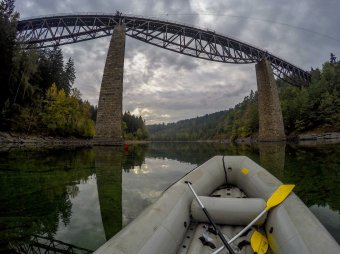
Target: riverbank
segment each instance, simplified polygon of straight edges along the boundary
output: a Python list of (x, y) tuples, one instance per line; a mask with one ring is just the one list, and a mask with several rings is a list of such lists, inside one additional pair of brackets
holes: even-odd
[[(92, 139), (84, 139), (73, 137), (56, 137), (40, 135), (28, 135), (17, 133), (4, 132), (0, 132), (0, 145), (30, 146), (35, 146), (33, 147), (42, 146), (92, 146)], [(336, 132), (314, 133), (310, 132), (287, 137), (287, 141), (295, 142), (303, 144), (311, 143), (326, 144), (331, 144), (340, 143), (340, 132)], [(203, 140), (191, 141), (194, 142), (202, 142), (223, 143), (252, 144), (257, 143), (257, 136), (252, 136), (245, 138), (239, 138), (233, 141), (228, 139), (218, 140)], [(125, 140), (125, 143), (130, 144), (143, 144), (152, 142), (154, 141)]]
[[(19, 146), (28, 147), (43, 147), (41, 148), (48, 147), (84, 147), (93, 145), (92, 139), (84, 139), (73, 137), (58, 137), (39, 135), (29, 135), (17, 133), (5, 132), (0, 132), (0, 146), (5, 147), (21, 147)], [(149, 143), (152, 141), (127, 140), (123, 143), (130, 144), (142, 144)]]
[(48, 146), (64, 146), (62, 145), (69, 146), (91, 146), (92, 144), (92, 139), (83, 139), (72, 137), (56, 137), (40, 135), (29, 135), (17, 133), (4, 132), (0, 132), (0, 145), (13, 144), (17, 145)]
[[(309, 133), (304, 133), (291, 135), (287, 136), (287, 137), (286, 141), (300, 143), (306, 143), (310, 142), (323, 143), (327, 144), (328, 143), (340, 143), (340, 132), (307, 132)], [(238, 138), (233, 142), (240, 144), (244, 143), (249, 144), (256, 143), (258, 142), (257, 137), (257, 135), (255, 136), (256, 135), (244, 138)], [(226, 139), (225, 143), (230, 143), (231, 141)]]

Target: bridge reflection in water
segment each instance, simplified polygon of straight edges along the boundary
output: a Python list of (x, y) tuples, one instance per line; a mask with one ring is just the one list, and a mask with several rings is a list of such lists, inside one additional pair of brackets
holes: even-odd
[(98, 194), (101, 214), (101, 216), (104, 228), (106, 240), (110, 239), (114, 235), (122, 228), (122, 168), (123, 152), (121, 148), (115, 147), (94, 147), (95, 157), (95, 167), (96, 173)]
[(32, 235), (29, 241), (22, 242), (18, 241), (10, 244), (10, 249), (18, 253), (36, 254), (37, 253), (41, 254), (42, 253), (66, 253), (64, 254), (73, 253), (82, 253), (86, 254), (94, 251), (83, 248), (57, 240), (50, 238), (37, 235)]
[(10, 174), (0, 178), (0, 189), (3, 194), (1, 201), (3, 207), (0, 212), (0, 252), (37, 253), (89, 253), (117, 233), (122, 227), (122, 183), (123, 153), (122, 149), (109, 147), (96, 147), (89, 149), (73, 149), (29, 150), (14, 149), (9, 152), (0, 152), (0, 172), (10, 171)]
[(280, 179), (283, 179), (284, 174), (285, 162), (285, 154), (286, 142), (262, 142), (258, 144), (258, 145), (260, 157), (260, 162), (263, 167), (271, 171), (271, 173)]
[[(58, 149), (38, 151), (13, 150), (0, 153), (0, 187), (2, 208), (0, 212), (0, 252), (33, 253), (43, 249), (53, 253), (84, 252), (95, 249), (109, 239), (159, 197), (164, 190), (184, 174), (215, 155), (246, 155), (266, 168), (283, 182), (296, 184), (296, 193), (314, 212), (331, 233), (339, 240), (340, 227), (328, 221), (328, 218), (339, 218), (339, 180), (334, 176), (340, 174), (340, 151), (338, 146), (302, 147), (284, 143), (262, 143), (256, 146), (198, 143), (154, 143), (147, 145), (131, 145), (128, 152), (112, 147), (97, 147), (81, 149)], [(322, 217), (318, 214), (322, 207)]]

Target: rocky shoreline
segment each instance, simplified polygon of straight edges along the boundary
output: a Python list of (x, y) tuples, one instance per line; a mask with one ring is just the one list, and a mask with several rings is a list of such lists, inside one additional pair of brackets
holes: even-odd
[[(324, 143), (340, 143), (340, 132), (325, 132), (323, 133), (305, 133), (288, 136), (287, 137), (286, 141), (290, 142), (303, 143), (307, 142)], [(243, 138), (238, 138), (233, 142), (238, 143), (258, 143), (257, 136), (249, 136), (251, 137)]]
[[(80, 146), (93, 146), (92, 139), (82, 139), (74, 137), (69, 137), (65, 138), (61, 137), (57, 137), (38, 135), (28, 135), (16, 133), (4, 132), (0, 132), (0, 146), (6, 146), (10, 145), (17, 146), (47, 147), (52, 146), (67, 146), (71, 147)], [(329, 144), (340, 143), (340, 132), (326, 132), (324, 133), (308, 133), (291, 136), (287, 137), (287, 141), (291, 141), (299, 143), (306, 143), (313, 142), (311, 143)], [(234, 143), (243, 144), (248, 144), (257, 143), (257, 137), (253, 136), (251, 137), (243, 138), (239, 138), (234, 141)], [(201, 140), (197, 142), (211, 142), (232, 143), (230, 140)], [(151, 141), (135, 141), (125, 141), (129, 144), (136, 143), (147, 143)]]
[(55, 137), (39, 135), (28, 135), (15, 133), (5, 132), (0, 132), (0, 145), (6, 145), (11, 144), (21, 146), (19, 145), (28, 146), (30, 145), (35, 146), (91, 146), (92, 144), (92, 139), (83, 139), (72, 137), (62, 138), (64, 137)]

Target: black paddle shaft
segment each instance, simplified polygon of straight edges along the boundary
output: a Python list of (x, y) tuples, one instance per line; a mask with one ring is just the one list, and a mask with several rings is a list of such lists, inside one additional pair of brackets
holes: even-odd
[(205, 214), (215, 230), (219, 236), (225, 246), (228, 250), (230, 254), (235, 254), (234, 250), (231, 247), (228, 242), (225, 238), (223, 234), (219, 229), (215, 223), (213, 221), (205, 207), (202, 208)]
[(187, 181), (184, 182), (187, 183), (190, 189), (193, 193), (199, 204), (210, 222), (220, 238), (225, 246), (228, 250), (230, 254), (236, 254), (228, 242), (225, 238), (223, 234), (217, 226), (213, 221), (210, 215), (202, 203), (199, 199), (197, 195), (191, 185), (191, 182)]

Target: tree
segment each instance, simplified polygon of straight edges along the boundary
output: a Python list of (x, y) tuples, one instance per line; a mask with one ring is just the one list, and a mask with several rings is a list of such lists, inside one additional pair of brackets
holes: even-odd
[(63, 136), (69, 136), (71, 135), (79, 137), (93, 137), (95, 133), (94, 123), (91, 119), (91, 110), (90, 112), (91, 105), (87, 102), (81, 101), (79, 92), (77, 89), (73, 89), (73, 93), (70, 95), (66, 94), (63, 89), (58, 89), (55, 83), (47, 90), (46, 97), (47, 98), (42, 114), (42, 121), (46, 128), (48, 134)]
[(35, 51), (32, 50), (28, 51), (22, 50), (18, 50), (14, 53), (12, 70), (11, 71), (12, 77), (10, 81), (11, 87), (15, 88), (14, 94), (11, 95), (14, 96), (13, 103), (17, 103), (18, 96), (22, 96), (21, 97), (22, 102), (26, 96), (32, 96), (37, 88), (32, 81), (31, 77), (37, 72), (38, 68), (38, 61), (37, 63), (38, 56)]
[(65, 91), (67, 95), (69, 91), (65, 89), (63, 80), (64, 80), (63, 76), (64, 72), (64, 62), (62, 52), (60, 48), (56, 47), (51, 51), (50, 51), (48, 55), (50, 62), (50, 71), (52, 80), (51, 81), (56, 84), (57, 88), (60, 89), (64, 89), (64, 93)]
[(330, 53), (330, 63), (333, 64), (336, 62), (336, 56), (332, 53)]
[(75, 70), (74, 63), (72, 58), (69, 58), (69, 59), (64, 68), (63, 82), (62, 86), (66, 93), (69, 93), (71, 89), (76, 77), (75, 74)]
[(0, 96), (0, 112), (1, 112), (10, 93), (10, 85), (9, 83), (12, 66), (13, 51), (15, 47), (16, 31), (16, 22), (19, 17), (18, 13), (14, 11), (14, 0), (2, 0), (0, 3), (0, 87), (1, 91)]
[(126, 139), (133, 139), (144, 140), (148, 138), (148, 132), (145, 126), (145, 122), (141, 116), (138, 117), (133, 115), (132, 116), (130, 112), (125, 112), (123, 116), (122, 128), (124, 137)]

